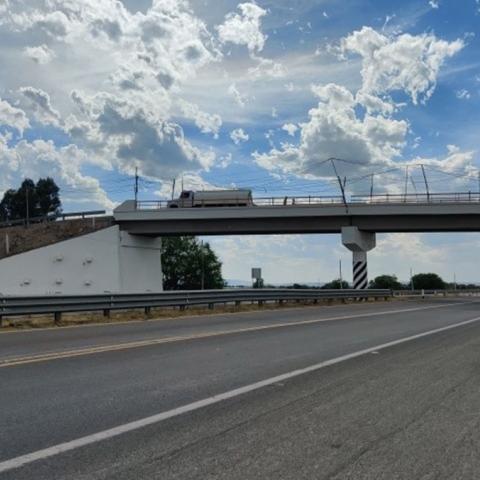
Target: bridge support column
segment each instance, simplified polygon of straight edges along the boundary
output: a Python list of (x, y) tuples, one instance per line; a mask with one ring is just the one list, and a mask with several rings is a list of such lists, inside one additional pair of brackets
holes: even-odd
[(342, 227), (342, 241), (343, 245), (353, 252), (353, 288), (358, 289), (366, 289), (368, 286), (368, 275), (367, 252), (376, 246), (376, 237), (375, 233), (360, 230), (356, 227), (352, 227)]

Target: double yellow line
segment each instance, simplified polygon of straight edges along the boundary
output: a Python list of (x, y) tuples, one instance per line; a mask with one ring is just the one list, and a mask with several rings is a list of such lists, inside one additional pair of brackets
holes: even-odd
[(260, 331), (309, 325), (338, 320), (343, 320), (366, 317), (371, 317), (404, 313), (415, 311), (449, 307), (472, 302), (461, 302), (421, 307), (375, 312), (367, 312), (359, 314), (308, 320), (286, 323), (278, 323), (244, 328), (201, 333), (184, 336), (177, 336), (157, 338), (116, 344), (104, 345), (81, 348), (72, 350), (44, 353), (26, 356), (8, 358), (0, 361), (0, 368), (50, 361), (54, 360), (84, 356), (101, 353), (119, 351), (158, 345), (194, 340)]

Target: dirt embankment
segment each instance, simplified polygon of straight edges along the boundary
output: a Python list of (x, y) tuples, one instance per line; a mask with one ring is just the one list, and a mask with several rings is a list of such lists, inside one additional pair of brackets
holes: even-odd
[(62, 221), (53, 221), (30, 225), (29, 227), (19, 226), (0, 228), (0, 259), (49, 245), (93, 232), (113, 225), (113, 217), (90, 217), (92, 218), (66, 220)]

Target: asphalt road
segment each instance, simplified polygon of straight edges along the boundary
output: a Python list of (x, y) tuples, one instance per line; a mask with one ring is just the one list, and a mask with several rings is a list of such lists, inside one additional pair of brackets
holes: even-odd
[[(111, 325), (0, 333), (0, 478), (16, 479), (186, 479), (195, 478), (254, 479), (258, 478), (287, 479), (389, 479), (478, 478), (480, 437), (480, 302), (447, 299), (439, 301), (410, 301), (293, 309)], [(365, 350), (369, 352), (292, 378), (276, 380), (263, 387), (165, 419), (158, 415), (270, 378)], [(473, 322), (385, 348), (376, 346), (468, 321)], [(140, 424), (120, 434), (104, 433), (139, 420)], [(143, 420), (155, 416), (149, 425), (141, 426)]]

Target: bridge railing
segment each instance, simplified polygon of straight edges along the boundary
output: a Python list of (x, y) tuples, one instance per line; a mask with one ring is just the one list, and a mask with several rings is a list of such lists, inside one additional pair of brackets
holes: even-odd
[(184, 307), (199, 305), (205, 305), (211, 308), (216, 304), (226, 304), (233, 303), (238, 305), (242, 302), (256, 302), (311, 301), (340, 299), (377, 298), (389, 298), (393, 293), (389, 290), (355, 290), (351, 289), (337, 290), (303, 289), (242, 289), (179, 291), (167, 291), (156, 293), (128, 294), (118, 294), (47, 296), (10, 296), (0, 297), (0, 323), (3, 316), (31, 315), (40, 314), (54, 314), (56, 322), (60, 320), (62, 313), (91, 311), (102, 311), (107, 315), (112, 310), (143, 308), (148, 312), (153, 307)]
[[(257, 197), (253, 199), (251, 206), (281, 206), (304, 205), (321, 205), (344, 204), (342, 196), (284, 196), (282, 197)], [(170, 202), (163, 200), (155, 200), (151, 201), (136, 201), (136, 210), (155, 210), (168, 208)], [(226, 197), (223, 200), (227, 206), (233, 207), (238, 205), (245, 206), (245, 200)], [(212, 205), (217, 206), (219, 199), (212, 199), (211, 201), (207, 200), (198, 203), (196, 206), (201, 207), (203, 206), (208, 207)]]
[(419, 203), (423, 204), (428, 203), (437, 203), (441, 204), (450, 203), (480, 203), (480, 192), (450, 192), (448, 193), (432, 193), (428, 194), (424, 193), (414, 194), (391, 194), (387, 193), (383, 194), (367, 195), (353, 195), (349, 198), (351, 203), (371, 204), (389, 204), (393, 203), (397, 204), (408, 203)]
[(29, 224), (43, 223), (46, 222), (79, 218), (84, 218), (88, 217), (105, 215), (107, 211), (103, 210), (92, 210), (94, 211), (89, 211), (73, 212), (63, 213), (33, 217), (28, 219), (22, 218), (24, 219), (11, 220), (0, 222), (0, 228), (15, 226), (25, 226)]
[[(347, 205), (369, 204), (443, 204), (466, 203), (480, 203), (480, 192), (450, 192), (446, 193), (432, 193), (428, 194), (424, 193), (414, 194), (392, 194), (388, 193), (371, 195), (351, 195), (347, 200)], [(288, 206), (309, 206), (307, 205), (318, 206), (345, 205), (345, 202), (342, 196), (284, 196), (280, 197), (257, 197), (252, 199), (251, 207), (260, 206), (273, 206), (277, 207)], [(140, 201), (136, 202), (136, 210), (155, 210), (164, 209), (169, 207), (169, 201), (163, 200), (155, 200), (151, 201)], [(237, 205), (233, 198), (224, 198), (226, 205), (233, 207), (240, 205), (245, 207), (245, 200), (239, 201)], [(201, 207), (218, 206), (218, 199), (214, 199), (210, 202), (206, 201), (195, 206)]]

